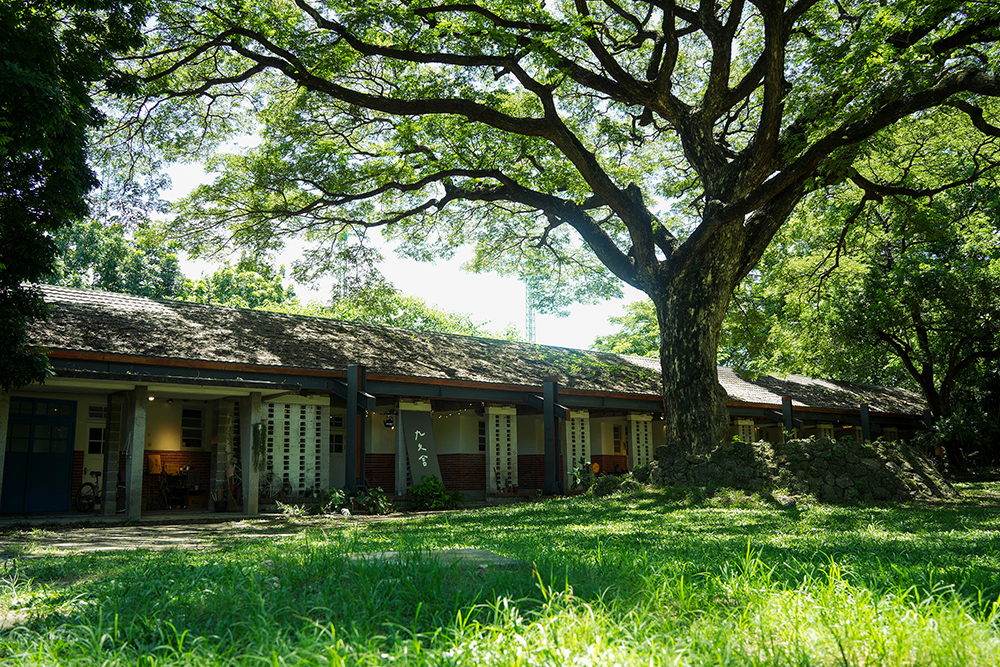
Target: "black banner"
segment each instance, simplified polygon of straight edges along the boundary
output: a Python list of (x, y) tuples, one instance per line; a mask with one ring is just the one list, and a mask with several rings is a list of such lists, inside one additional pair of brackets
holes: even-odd
[(407, 451), (410, 468), (414, 484), (418, 484), (423, 476), (434, 476), (442, 480), (438, 462), (430, 412), (400, 410), (399, 416)]

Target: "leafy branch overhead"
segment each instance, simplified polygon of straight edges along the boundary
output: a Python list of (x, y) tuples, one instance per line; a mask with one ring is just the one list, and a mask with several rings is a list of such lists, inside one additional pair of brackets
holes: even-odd
[[(223, 177), (191, 199), (184, 220), (229, 224), (227, 232), (257, 238), (277, 223), (282, 231), (323, 233), (346, 224), (370, 226), (409, 221), (397, 234), (413, 240), (430, 224), (426, 216), (446, 208), (477, 215), (476, 225), (445, 225), (436, 233), (438, 243), (514, 237), (565, 252), (568, 241), (551, 237), (553, 228), (572, 226), (615, 275), (642, 289), (661, 283), (661, 272), (678, 272), (715, 228), (738, 223), (787, 196), (831, 180), (857, 144), (902, 117), (965, 92), (998, 93), (990, 50), (997, 37), (997, 18), (989, 6), (946, 3), (927, 11), (915, 4), (895, 3), (889, 11), (859, 3), (841, 8), (826, 2), (704, 4), (690, 9), (675, 3), (568, 3), (553, 12), (532, 3), (350, 3), (262, 2), (253, 11), (231, 12), (229, 3), (171, 2), (163, 7), (154, 30), (159, 46), (140, 63), (154, 95), (197, 100), (197, 106), (169, 107), (174, 114), (200, 112), (202, 146), (209, 150), (225, 137), (260, 126), (264, 141), (244, 155), (218, 158)], [(712, 225), (700, 227), (683, 246), (667, 215), (652, 212), (665, 197), (686, 221), (714, 206)], [(959, 102), (975, 115), (977, 106)]]

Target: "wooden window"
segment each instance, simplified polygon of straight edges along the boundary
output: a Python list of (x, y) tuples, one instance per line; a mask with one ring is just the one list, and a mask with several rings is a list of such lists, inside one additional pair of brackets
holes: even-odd
[(203, 441), (203, 412), (201, 409), (185, 408), (182, 411), (182, 443), (184, 447), (195, 448), (201, 448)]
[(330, 430), (329, 434), (330, 442), (330, 453), (339, 454), (343, 454), (346, 434), (345, 421), (345, 415), (341, 414), (331, 414), (330, 419)]
[(102, 454), (104, 450), (104, 444), (106, 432), (107, 409), (107, 405), (101, 404), (92, 404), (88, 406), (87, 454)]
[(613, 447), (613, 452), (616, 454), (623, 454), (626, 450), (626, 428), (624, 425), (616, 424), (613, 427), (612, 437)]

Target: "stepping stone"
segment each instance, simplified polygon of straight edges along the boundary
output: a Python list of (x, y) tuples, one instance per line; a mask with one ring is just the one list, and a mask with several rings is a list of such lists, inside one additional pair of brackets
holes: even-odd
[(506, 569), (510, 570), (531, 567), (530, 563), (502, 556), (487, 550), (466, 548), (467, 549), (452, 549), (406, 552), (383, 552), (356, 554), (347, 555), (353, 560), (376, 560), (386, 562), (404, 562), (417, 559), (430, 560), (443, 565), (455, 565), (477, 567), (483, 569)]

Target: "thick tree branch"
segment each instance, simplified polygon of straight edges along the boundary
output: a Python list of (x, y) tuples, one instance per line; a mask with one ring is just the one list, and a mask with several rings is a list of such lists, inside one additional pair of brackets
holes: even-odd
[(881, 202), (883, 196), (905, 196), (914, 198), (925, 197), (931, 197), (954, 188), (974, 183), (983, 175), (996, 168), (996, 164), (991, 164), (983, 168), (978, 169), (969, 177), (931, 188), (915, 188), (897, 185), (875, 183), (864, 177), (855, 171), (850, 175), (849, 179), (862, 190), (866, 193), (866, 198), (871, 200)]
[(742, 198), (729, 204), (722, 204), (721, 220), (735, 220), (758, 208), (801, 179), (814, 173), (817, 167), (838, 149), (857, 144), (869, 138), (879, 131), (916, 112), (944, 104), (951, 96), (966, 92), (972, 92), (996, 97), (1000, 96), (1000, 77), (977, 70), (963, 70), (945, 76), (934, 85), (883, 104), (863, 119), (843, 125), (814, 142), (795, 159), (754, 190)]
[(974, 127), (986, 136), (1000, 137), (1000, 127), (989, 124), (985, 119), (983, 109), (968, 102), (961, 100), (950, 100), (946, 105), (960, 110), (967, 114)]
[(630, 90), (637, 91), (640, 84), (626, 71), (608, 51), (597, 35), (596, 23), (593, 19), (586, 0), (575, 0), (576, 10), (580, 16), (591, 29), (584, 40), (603, 68), (608, 71), (611, 77), (621, 85)]
[(519, 203), (543, 212), (552, 220), (557, 220), (574, 228), (595, 253), (603, 264), (618, 277), (627, 283), (639, 289), (643, 289), (641, 278), (632, 263), (594, 219), (586, 213), (586, 207), (543, 193), (532, 190), (507, 180), (502, 185), (472, 190), (454, 191), (451, 195), (470, 201), (509, 201)]

